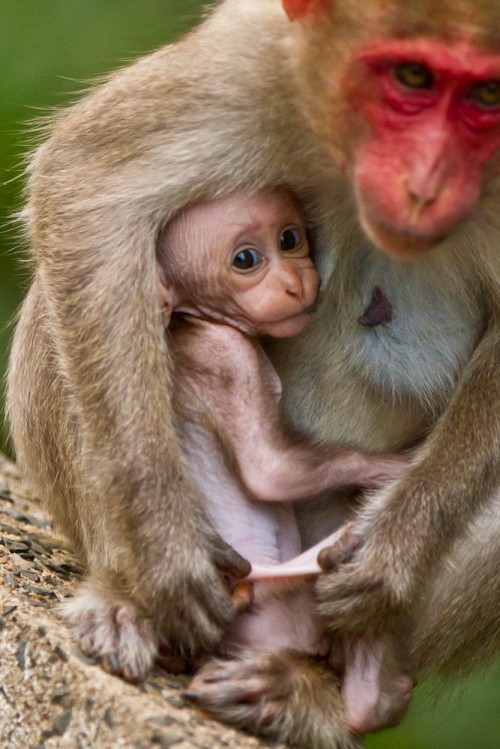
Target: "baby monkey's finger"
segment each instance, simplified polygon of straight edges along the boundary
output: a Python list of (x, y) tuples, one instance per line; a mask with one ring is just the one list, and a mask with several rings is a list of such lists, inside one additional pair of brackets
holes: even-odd
[(253, 601), (253, 586), (251, 582), (243, 582), (237, 583), (232, 592), (231, 597), (233, 603), (238, 614), (246, 613), (250, 607)]

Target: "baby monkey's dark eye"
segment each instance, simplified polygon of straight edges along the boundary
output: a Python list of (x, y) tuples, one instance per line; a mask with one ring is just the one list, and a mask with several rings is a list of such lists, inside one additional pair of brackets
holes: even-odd
[(279, 238), (279, 246), (281, 250), (285, 252), (290, 251), (297, 249), (300, 245), (302, 241), (302, 234), (298, 228), (289, 228), (282, 232)]
[(239, 250), (233, 258), (232, 263), (232, 267), (236, 270), (242, 272), (254, 269), (263, 262), (263, 257), (259, 251), (253, 248), (244, 248), (246, 249)]

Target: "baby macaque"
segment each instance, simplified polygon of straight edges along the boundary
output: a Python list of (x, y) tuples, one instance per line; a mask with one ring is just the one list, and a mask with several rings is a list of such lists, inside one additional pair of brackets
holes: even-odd
[[(382, 456), (313, 446), (287, 434), (280, 420), (280, 380), (258, 341), (259, 336), (288, 337), (299, 334), (307, 324), (317, 299), (320, 280), (310, 257), (305, 225), (298, 203), (284, 187), (254, 193), (238, 192), (224, 198), (186, 208), (168, 225), (160, 238), (157, 253), (162, 319), (172, 341), (179, 430), (192, 475), (206, 500), (208, 513), (221, 536), (253, 565), (254, 603), (229, 627), (222, 650), (232, 657), (244, 652), (294, 652), (338, 662), (338, 650), (322, 632), (309, 580), (298, 580), (320, 571), (316, 560), (319, 550), (345, 536), (348, 525), (303, 554), (292, 501), (312, 497), (324, 491), (350, 485), (377, 487), (401, 474), (407, 462), (402, 456)], [(350, 729), (361, 733), (400, 721), (411, 698), (412, 680), (401, 672), (388, 638), (374, 642), (358, 641), (347, 648), (344, 682), (347, 718)], [(218, 663), (206, 665), (193, 682), (187, 696), (196, 702), (198, 691), (203, 689), (205, 705)], [(246, 595), (240, 584), (235, 593)]]

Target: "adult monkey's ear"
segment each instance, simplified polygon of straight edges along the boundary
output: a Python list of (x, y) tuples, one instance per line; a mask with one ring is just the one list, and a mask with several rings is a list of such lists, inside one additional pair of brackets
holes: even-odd
[(330, 4), (331, 0), (282, 0), (282, 4), (285, 11), (291, 21), (294, 21), (298, 19), (304, 19), (315, 15), (319, 12), (328, 8)]

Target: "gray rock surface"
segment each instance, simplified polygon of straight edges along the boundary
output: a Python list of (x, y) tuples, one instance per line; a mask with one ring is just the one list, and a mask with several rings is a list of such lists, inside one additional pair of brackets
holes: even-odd
[(57, 604), (70, 593), (82, 571), (62, 540), (55, 533), (38, 500), (30, 498), (28, 488), (14, 465), (0, 455), (0, 748), (5, 749), (52, 749), (56, 748), (91, 749), (162, 749), (167, 747), (209, 749), (240, 747), (244, 749), (269, 749), (270, 745), (217, 723), (183, 701), (181, 691), (188, 683), (187, 677), (172, 675), (158, 669), (138, 688), (105, 673), (92, 659), (84, 656), (72, 642), (68, 629), (57, 613)]

